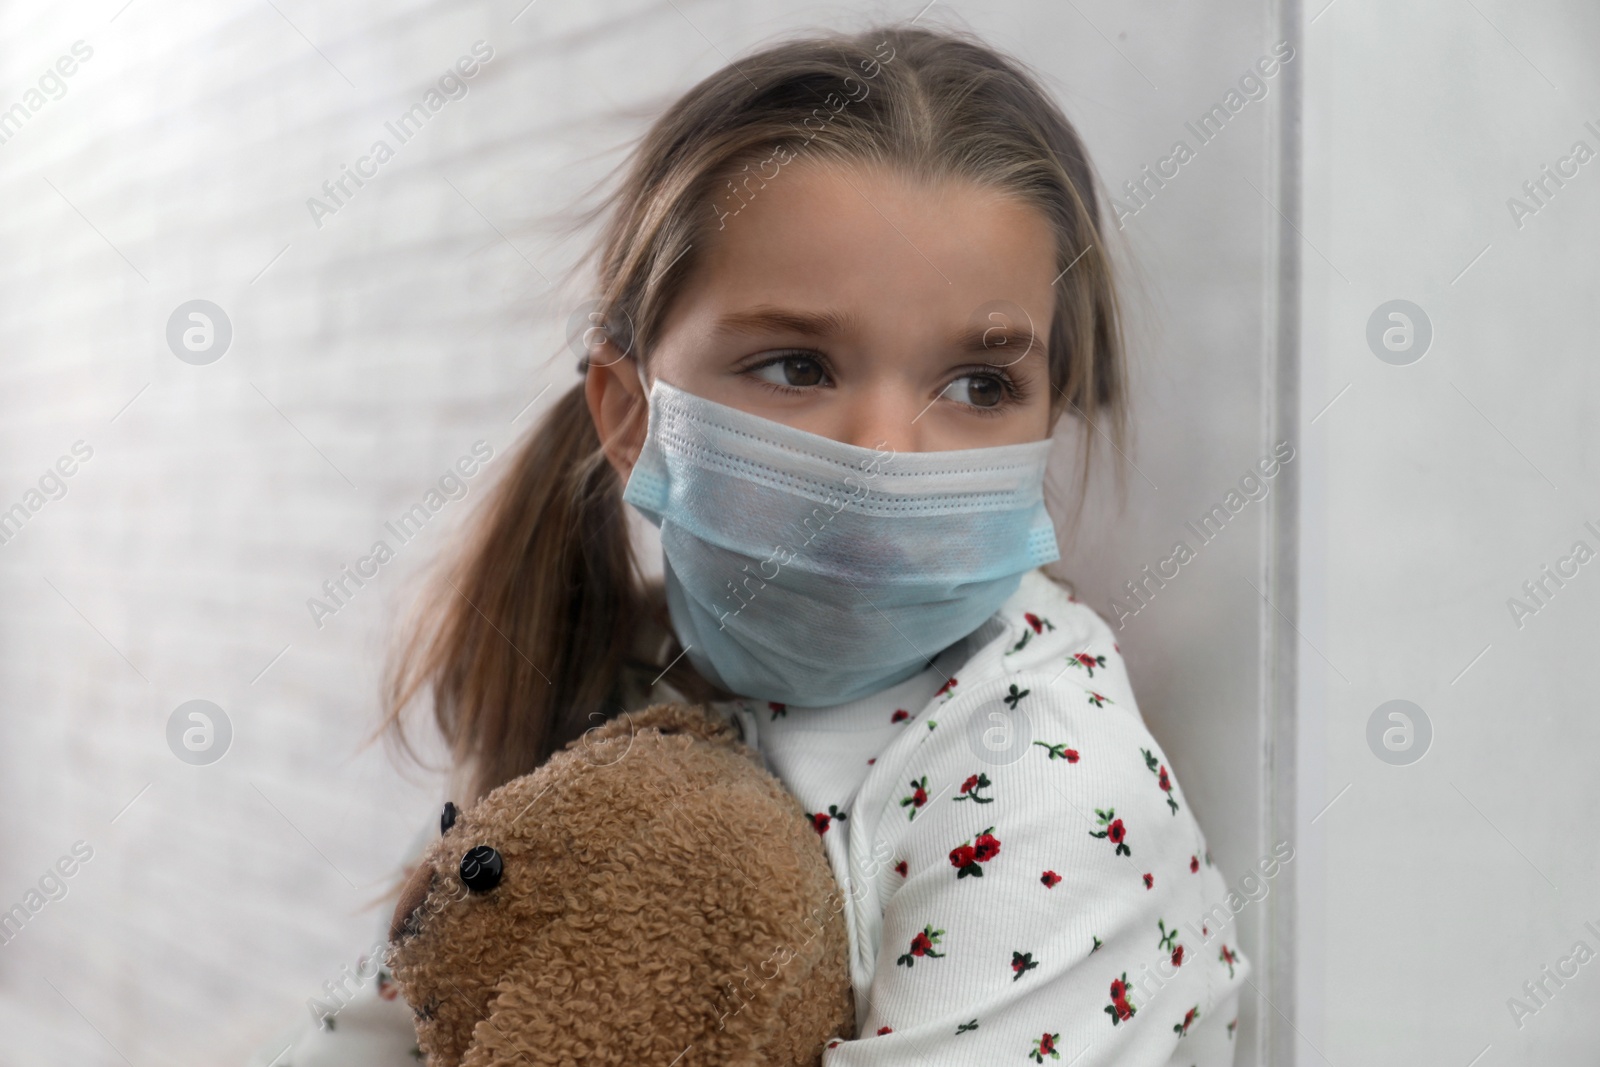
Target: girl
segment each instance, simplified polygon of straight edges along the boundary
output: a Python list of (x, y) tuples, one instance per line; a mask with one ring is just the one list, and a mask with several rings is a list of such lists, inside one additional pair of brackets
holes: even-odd
[[(1054, 425), (1070, 406), (1091, 448), (1097, 419), (1124, 437), (1126, 394), (1120, 331), (1091, 168), (1076, 133), (1032, 75), (966, 34), (899, 25), (783, 43), (731, 64), (690, 90), (646, 134), (617, 193), (599, 250), (599, 308), (582, 375), (521, 448), (401, 660), (389, 693), (389, 720), (427, 688), (471, 801), (537, 765), (596, 721), (663, 699), (706, 701), (732, 719), (811, 814), (844, 896), (859, 1030), (829, 1043), (824, 1067), (966, 1063), (1231, 1064), (1239, 991), (1251, 968), (1213, 910), (1228, 895), (1166, 756), (1143, 724), (1109, 625), (1039, 567), (1060, 557), (1042, 491)], [(625, 503), (660, 529), (663, 580), (645, 584), (630, 541)], [(298, 1067), (317, 1056), (307, 1041), (288, 1057)]]

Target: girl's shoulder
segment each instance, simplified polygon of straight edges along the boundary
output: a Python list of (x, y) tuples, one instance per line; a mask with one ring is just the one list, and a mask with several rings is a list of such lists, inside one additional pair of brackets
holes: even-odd
[[(930, 702), (907, 725), (907, 733), (881, 754), (860, 799), (863, 809), (893, 810), (905, 800), (905, 782), (926, 783), (927, 803), (946, 785), (952, 797), (963, 797), (973, 781), (1010, 779), (1029, 786), (1021, 790), (1035, 807), (1055, 807), (1062, 787), (1070, 793), (1080, 785), (1135, 793), (1165, 809), (1177, 786), (1170, 762), (1139, 712), (1115, 630), (1065, 584), (1037, 569), (1026, 574), (1015, 592), (973, 637), (972, 650), (951, 672)], [(1085, 811), (1112, 803), (1087, 796), (1074, 798)], [(1035, 774), (1055, 789), (1033, 790)], [(912, 809), (924, 806), (913, 790)], [(920, 812), (907, 810), (908, 823)], [(1144, 796), (1152, 782), (1157, 792)]]
[(1070, 584), (1038, 568), (1024, 573), (1016, 590), (968, 641), (971, 650), (933, 699), (935, 707), (955, 701), (962, 695), (1018, 675), (1043, 672), (1053, 685), (1064, 683), (1097, 696), (1089, 701), (1103, 708), (1115, 698), (1137, 717), (1117, 636), (1108, 623), (1074, 592)]
[(988, 622), (984, 642), (953, 672), (938, 695), (907, 724), (908, 732), (879, 757), (851, 812), (874, 845), (896, 855), (924, 844), (933, 866), (943, 872), (944, 851), (982, 830), (1038, 855), (1098, 855), (1109, 837), (1113, 861), (1102, 873), (1113, 879), (1128, 872), (1125, 832), (1136, 835), (1135, 854), (1152, 866), (1135, 871), (1129, 889), (1141, 891), (1200, 870), (1198, 857), (1205, 855), (1205, 838), (1189, 807), (1170, 758), (1148, 728), (1135, 701), (1115, 630), (1066, 586), (1035, 570)]

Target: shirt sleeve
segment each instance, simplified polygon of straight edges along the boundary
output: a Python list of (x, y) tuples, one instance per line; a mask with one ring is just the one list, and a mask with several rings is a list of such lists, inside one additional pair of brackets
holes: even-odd
[(912, 1067), (919, 1064), (1061, 1063), (1081, 1067), (1182, 1064), (1227, 1067), (1233, 1062), (1233, 1012), (1249, 965), (1210, 909), (1227, 894), (1167, 758), (1141, 720), (1108, 627), (1101, 624), (1085, 648), (985, 680), (926, 714), (928, 735), (911, 755), (903, 796), (883, 796), (874, 843), (890, 859), (874, 876), (884, 920), (856, 1040), (834, 1042), (824, 1051), (824, 1067)]

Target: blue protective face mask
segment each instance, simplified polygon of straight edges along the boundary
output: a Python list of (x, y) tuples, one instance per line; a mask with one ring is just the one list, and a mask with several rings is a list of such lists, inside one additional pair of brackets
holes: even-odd
[(946, 648), (975, 630), (1016, 590), (1023, 574), (1060, 556), (1041, 490), (1051, 440), (971, 449), (905, 453), (853, 446), (691, 394), (658, 378), (649, 392), (647, 438), (622, 495), (660, 529), (665, 589), (672, 625), (700, 675), (739, 695), (807, 707), (833, 706), (877, 692), (910, 677)]

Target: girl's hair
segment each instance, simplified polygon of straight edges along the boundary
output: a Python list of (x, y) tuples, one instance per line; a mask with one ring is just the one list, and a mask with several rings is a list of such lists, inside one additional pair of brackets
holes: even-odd
[[(1050, 424), (1069, 407), (1080, 417), (1085, 457), (1101, 432), (1119, 451), (1127, 433), (1127, 392), (1122, 333), (1091, 166), (1075, 130), (1032, 74), (967, 32), (898, 24), (780, 42), (730, 64), (694, 86), (655, 121), (626, 163), (622, 182), (584, 218), (607, 216), (601, 239), (579, 266), (598, 256), (596, 304), (611, 351), (644, 360), (710, 232), (792, 161), (866, 162), (924, 180), (960, 179), (1018, 198), (1038, 208), (1055, 232), (1058, 277), (1052, 327), (1044, 342), (1052, 388)], [(635, 558), (618, 475), (605, 457), (580, 383), (568, 389), (510, 459), (453, 561), (413, 619), (386, 684), (384, 728), (403, 735), (401, 712), (424, 688), (431, 688), (435, 717), (453, 755), (467, 803), (535, 767), (586, 729), (639, 703), (658, 674), (693, 701), (728, 696), (697, 676), (671, 632), (659, 580), (646, 583)]]

